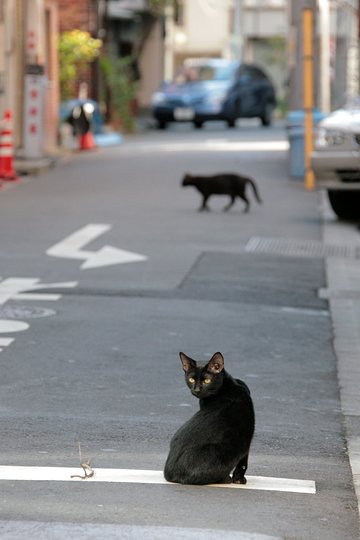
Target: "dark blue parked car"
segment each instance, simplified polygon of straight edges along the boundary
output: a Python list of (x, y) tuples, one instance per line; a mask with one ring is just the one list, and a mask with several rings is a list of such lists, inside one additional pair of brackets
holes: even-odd
[(229, 127), (234, 127), (237, 118), (246, 118), (259, 117), (263, 126), (271, 125), (273, 111), (276, 105), (275, 89), (269, 78), (260, 67), (249, 64), (241, 64), (235, 61), (214, 59), (188, 59), (178, 71), (172, 82), (164, 82), (152, 98), (152, 113), (157, 122), (159, 128), (164, 129), (169, 122), (175, 122), (192, 121), (196, 128), (201, 128), (206, 120), (225, 120)]

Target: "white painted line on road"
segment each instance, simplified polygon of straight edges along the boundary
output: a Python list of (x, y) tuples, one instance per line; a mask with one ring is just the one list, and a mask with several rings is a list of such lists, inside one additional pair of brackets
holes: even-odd
[(112, 227), (108, 224), (89, 224), (70, 235), (63, 240), (53, 246), (46, 251), (48, 255), (61, 258), (67, 258), (80, 260), (84, 260), (81, 269), (87, 269), (119, 264), (138, 262), (147, 260), (146, 256), (124, 250), (110, 246), (105, 246), (96, 251), (88, 251), (82, 250), (83, 246), (87, 244), (106, 232)]
[(147, 153), (166, 152), (170, 153), (175, 152), (239, 152), (243, 151), (250, 152), (269, 152), (286, 151), (290, 148), (287, 140), (281, 140), (279, 141), (254, 141), (234, 142), (216, 141), (194, 142), (172, 143), (161, 142), (155, 143), (130, 146), (123, 146), (120, 150), (121, 153), (136, 153), (137, 155)]
[(271, 536), (265, 534), (246, 532), (238, 530), (232, 530), (179, 527), (159, 526), (145, 525), (147, 526), (114, 524), (83, 523), (77, 519), (77, 523), (26, 521), (0, 521), (0, 540), (24, 539), (29, 540), (47, 540), (51, 539), (62, 540), (74, 539), (79, 540), (99, 539), (118, 540), (147, 540), (151, 539), (162, 540), (174, 539), (179, 540), (220, 540), (284, 540), (283, 538)]
[(234, 142), (220, 142), (206, 141), (205, 143), (206, 147), (213, 149), (214, 148), (221, 150), (236, 149), (240, 151), (283, 151), (288, 150), (289, 146), (288, 141), (285, 140), (281, 141), (246, 141), (242, 142), (238, 141)]
[[(95, 469), (95, 475), (85, 480), (78, 478), (71, 478), (72, 475), (83, 475), (83, 471), (78, 468), (54, 467), (0, 466), (0, 480), (23, 481), (80, 481), (84, 483), (95, 482), (126, 483), (155, 484), (178, 485), (169, 483), (165, 480), (162, 471), (150, 470), (120, 469)], [(231, 484), (213, 484), (206, 487), (211, 487), (227, 489), (248, 489), (289, 492), (308, 494), (316, 494), (316, 489), (315, 482), (310, 480), (304, 480), (255, 476), (247, 476), (247, 485)]]
[(329, 312), (326, 310), (309, 309), (305, 308), (298, 308), (290, 306), (283, 306), (279, 309), (285, 313), (296, 314), (314, 316), (318, 317), (319, 316), (329, 317)]
[(60, 294), (38, 293), (21, 293), (14, 296), (15, 299), (37, 301), (41, 300), (42, 301), (56, 301), (60, 299), (62, 295)]

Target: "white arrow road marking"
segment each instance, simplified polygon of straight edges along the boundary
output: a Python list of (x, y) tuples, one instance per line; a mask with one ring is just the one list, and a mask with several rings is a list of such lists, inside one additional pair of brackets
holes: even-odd
[[(164, 479), (163, 471), (124, 469), (94, 469), (95, 473), (93, 477), (83, 480), (76, 478), (71, 478), (72, 475), (83, 475), (83, 471), (77, 468), (53, 467), (0, 466), (0, 480), (23, 481), (80, 481), (85, 483), (92, 482), (129, 483), (155, 484), (178, 485), (169, 483)], [(233, 484), (213, 484), (206, 487), (233, 489), (248, 489), (278, 491), (311, 494), (316, 494), (316, 489), (315, 482), (310, 480), (299, 480), (295, 479), (252, 476), (247, 476), (247, 485)]]
[(51, 256), (63, 258), (78, 259), (86, 261), (81, 265), (81, 269), (87, 269), (118, 264), (144, 261), (148, 259), (146, 256), (134, 253), (110, 246), (105, 246), (94, 252), (82, 250), (84, 246), (96, 238), (109, 230), (111, 226), (107, 224), (89, 224), (48, 249), (46, 253)]

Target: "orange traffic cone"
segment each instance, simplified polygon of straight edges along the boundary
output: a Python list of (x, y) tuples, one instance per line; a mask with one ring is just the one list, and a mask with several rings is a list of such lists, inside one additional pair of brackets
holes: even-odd
[(0, 179), (8, 181), (13, 181), (18, 180), (16, 173), (13, 167), (13, 159), (14, 155), (13, 146), (13, 130), (11, 110), (5, 111), (4, 118), (2, 122), (0, 122)]
[(92, 132), (89, 130), (87, 133), (80, 135), (79, 145), (79, 149), (82, 150), (93, 150), (97, 147), (96, 146)]

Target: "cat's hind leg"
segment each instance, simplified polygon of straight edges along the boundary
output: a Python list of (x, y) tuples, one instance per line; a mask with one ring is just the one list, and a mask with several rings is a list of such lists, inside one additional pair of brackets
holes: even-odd
[(223, 211), (228, 211), (233, 205), (235, 201), (236, 197), (235, 195), (230, 195), (231, 199), (229, 203), (229, 204), (224, 207)]
[(247, 482), (245, 475), (248, 465), (248, 453), (242, 458), (241, 458), (236, 467), (233, 473), (232, 479), (233, 483), (242, 484), (246, 484)]
[(249, 211), (250, 207), (250, 202), (246, 195), (245, 194), (245, 193), (238, 196), (242, 198), (240, 199), (243, 199), (246, 205), (244, 211), (246, 214)]

